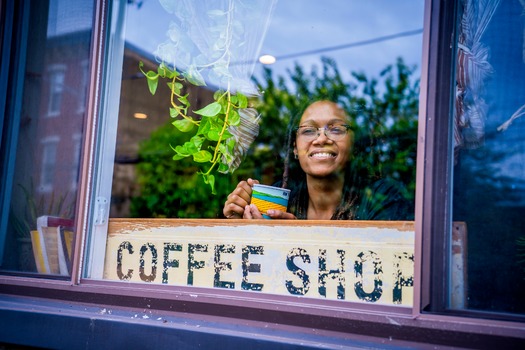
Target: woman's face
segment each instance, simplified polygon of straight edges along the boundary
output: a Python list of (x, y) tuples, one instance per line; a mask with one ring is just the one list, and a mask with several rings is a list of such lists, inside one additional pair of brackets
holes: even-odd
[[(326, 177), (343, 171), (349, 159), (353, 145), (353, 133), (349, 130), (344, 137), (335, 141), (326, 136), (323, 130), (319, 130), (319, 136), (313, 139), (308, 139), (301, 135), (300, 131), (297, 132), (294, 152), (298, 157), (302, 169), (307, 175), (315, 177)], [(335, 103), (327, 101), (320, 101), (314, 103), (307, 108), (302, 116), (299, 126), (309, 126), (317, 128), (324, 128), (330, 125), (348, 125), (348, 120), (345, 114)]]

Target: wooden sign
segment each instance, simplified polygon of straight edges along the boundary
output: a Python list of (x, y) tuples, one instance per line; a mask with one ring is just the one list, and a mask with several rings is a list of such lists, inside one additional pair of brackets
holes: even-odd
[(112, 219), (109, 226), (104, 273), (106, 279), (182, 286), (186, 285), (211, 288), (222, 288), (255, 292), (382, 304), (411, 306), (413, 297), (414, 253), (414, 227), (412, 222), (343, 221), (339, 222), (321, 221), (299, 221), (185, 220)]

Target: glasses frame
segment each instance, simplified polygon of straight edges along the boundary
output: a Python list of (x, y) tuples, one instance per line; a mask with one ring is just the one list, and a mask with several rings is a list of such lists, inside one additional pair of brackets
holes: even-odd
[[(302, 128), (312, 128), (317, 129), (317, 134), (314, 139), (313, 137), (310, 141), (312, 141), (316, 139), (320, 136), (321, 132), (322, 129), (323, 131), (325, 136), (329, 139), (333, 141), (337, 141), (342, 140), (347, 134), (348, 136), (348, 131), (352, 129), (350, 125), (346, 124), (329, 124), (322, 127), (318, 127), (307, 125), (298, 126), (293, 129), (296, 134), (296, 137), (305, 137), (305, 135), (299, 134), (298, 131)], [(345, 129), (345, 133), (339, 138), (334, 138), (326, 132), (329, 132), (330, 128), (335, 126), (340, 127), (344, 127)]]

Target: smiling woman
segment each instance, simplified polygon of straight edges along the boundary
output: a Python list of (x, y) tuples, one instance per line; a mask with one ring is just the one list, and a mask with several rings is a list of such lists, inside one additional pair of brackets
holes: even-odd
[[(288, 178), (288, 173), (285, 168), (286, 178), (280, 185), (284, 187), (290, 186), (289, 212), (275, 210), (268, 215), (274, 219), (344, 219), (371, 220), (375, 219), (388, 220), (407, 220), (411, 218), (410, 205), (392, 180), (388, 185), (383, 179), (379, 182), (372, 179), (367, 175), (359, 173), (351, 162), (354, 143), (354, 135), (349, 126), (350, 120), (344, 110), (334, 102), (324, 100), (311, 103), (303, 113), (298, 126), (294, 128), (293, 154), (299, 165), (298, 169), (292, 177)], [(222, 212), (228, 218), (238, 218), (255, 219), (262, 218), (260, 211), (251, 201), (252, 188), (259, 180), (250, 179), (239, 183), (234, 191), (229, 195)]]

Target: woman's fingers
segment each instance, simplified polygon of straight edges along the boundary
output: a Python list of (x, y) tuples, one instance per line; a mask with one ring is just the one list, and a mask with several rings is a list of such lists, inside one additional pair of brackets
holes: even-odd
[(242, 218), (244, 215), (245, 207), (250, 204), (251, 200), (252, 188), (253, 184), (259, 183), (259, 181), (251, 179), (247, 179), (249, 180), (239, 182), (236, 188), (228, 195), (227, 199), (223, 208), (223, 213), (226, 218)]
[(249, 204), (251, 205), (247, 205), (244, 212), (244, 218), (247, 219), (261, 219), (263, 218), (262, 215), (258, 209), (254, 204)]
[(272, 219), (276, 219), (293, 220), (297, 218), (292, 214), (287, 212), (280, 211), (282, 210), (277, 210), (269, 209), (266, 214), (272, 218)]

